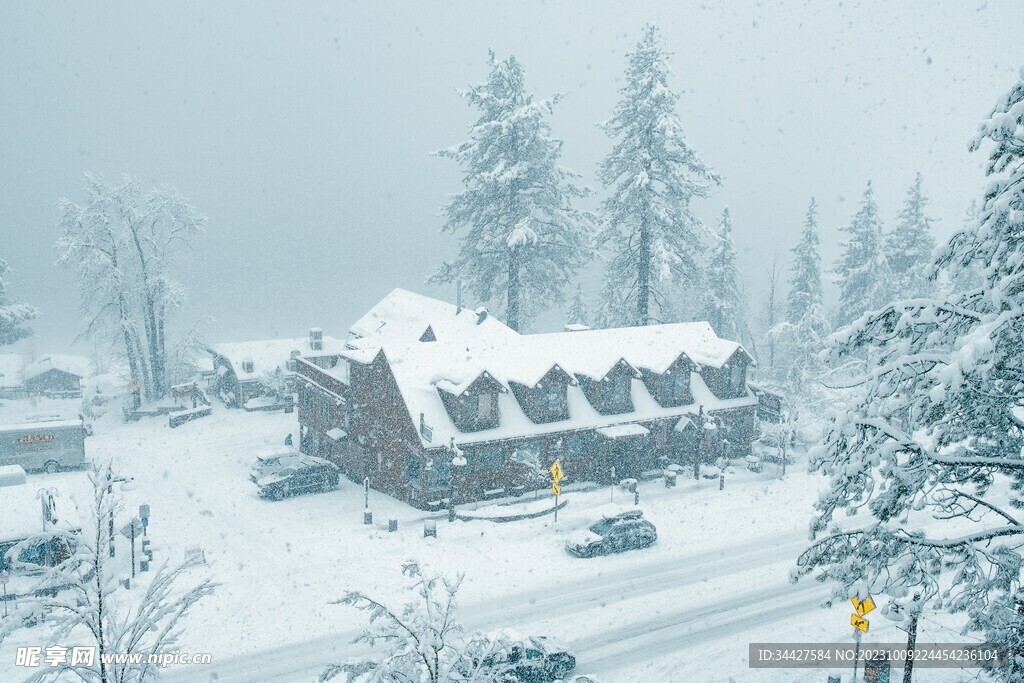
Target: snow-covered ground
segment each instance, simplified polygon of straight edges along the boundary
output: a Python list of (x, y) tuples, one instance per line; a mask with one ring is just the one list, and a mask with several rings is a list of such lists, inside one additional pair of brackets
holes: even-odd
[[(299, 433), (295, 413), (248, 413), (216, 406), (213, 415), (171, 430), (163, 417), (123, 425), (113, 413), (98, 420), (86, 447), (94, 463), (112, 459), (122, 474), (134, 477), (134, 488), (124, 494), (129, 512), (144, 502), (152, 507), (149, 535), (157, 560), (181, 561), (188, 547), (201, 546), (219, 590), (192, 613), (181, 650), (213, 653), (214, 666), (167, 670), (167, 679), (204, 681), (313, 680), (323, 664), (359, 652), (350, 642), (364, 623), (362, 613), (329, 603), (350, 589), (400, 601), (402, 594), (401, 561), (415, 557), (430, 570), (465, 574), (460, 612), (470, 628), (510, 627), (566, 640), (578, 653), (578, 671), (599, 674), (605, 681), (824, 681), (824, 672), (811, 670), (752, 670), (747, 667), (748, 642), (836, 642), (850, 639), (849, 604), (821, 609), (826, 589), (809, 581), (790, 586), (787, 575), (804, 543), (811, 506), (824, 482), (803, 472), (802, 462), (790, 466), (784, 481), (773, 464), (756, 474), (737, 468), (720, 492), (718, 481), (680, 478), (678, 487), (667, 490), (659, 480), (641, 485), (641, 508), (659, 530), (659, 541), (649, 549), (587, 560), (570, 557), (562, 548), (567, 535), (606, 514), (633, 507), (633, 495), (619, 490), (566, 491), (556, 525), (551, 516), (511, 523), (437, 521), (437, 539), (422, 537), (424, 513), (371, 490), (372, 527), (363, 525), (363, 487), (343, 479), (338, 491), (271, 502), (259, 498), (247, 475), (255, 453), (282, 444), (286, 435)], [(27, 672), (12, 669), (14, 644), (39, 639), (28, 631), (0, 648), (0, 680), (14, 680)], [(32, 481), (80, 491), (85, 473), (32, 476)], [(902, 633), (882, 618), (874, 619), (871, 641), (900, 641)], [(922, 622), (922, 640), (959, 640), (952, 633)], [(928, 680), (956, 680), (951, 672), (931, 672)], [(387, 532), (387, 519), (399, 519), (399, 531)]]

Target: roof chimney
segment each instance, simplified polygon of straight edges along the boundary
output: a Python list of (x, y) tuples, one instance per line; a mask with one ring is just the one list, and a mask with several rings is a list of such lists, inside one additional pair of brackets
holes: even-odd
[(309, 341), (310, 349), (314, 351), (322, 351), (323, 347), (323, 337), (322, 328), (315, 327), (310, 329), (309, 334)]

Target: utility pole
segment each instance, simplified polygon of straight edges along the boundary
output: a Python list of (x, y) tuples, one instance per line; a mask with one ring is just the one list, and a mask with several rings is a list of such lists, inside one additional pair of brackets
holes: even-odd
[(917, 627), (920, 610), (918, 603), (921, 594), (915, 594), (914, 598), (914, 602), (911, 608), (910, 621), (908, 629), (907, 652), (907, 656), (906, 663), (904, 667), (903, 683), (912, 683), (913, 664), (914, 660), (911, 654), (916, 646)]
[(108, 462), (107, 481), (107, 487), (109, 514), (109, 523), (108, 527), (109, 543), (109, 555), (111, 558), (115, 557), (114, 515), (113, 505), (110, 500), (113, 490), (113, 478), (111, 465)]
[(782, 478), (784, 478), (786, 473), (786, 468), (788, 447), (791, 436), (791, 423), (789, 413), (784, 413), (785, 427), (783, 432), (782, 455)]

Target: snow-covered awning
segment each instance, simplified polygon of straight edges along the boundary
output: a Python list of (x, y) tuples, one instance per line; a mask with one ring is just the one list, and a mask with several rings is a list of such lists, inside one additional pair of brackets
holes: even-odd
[(628, 424), (624, 424), (598, 428), (597, 433), (610, 439), (615, 439), (633, 436), (643, 436), (648, 434), (649, 430), (641, 425), (633, 423)]
[(673, 431), (679, 432), (683, 432), (687, 429), (692, 429), (696, 427), (691, 419), (686, 416), (682, 416), (677, 422), (673, 428)]
[(348, 438), (347, 432), (339, 428), (330, 429), (326, 434), (329, 438), (337, 442), (340, 442)]

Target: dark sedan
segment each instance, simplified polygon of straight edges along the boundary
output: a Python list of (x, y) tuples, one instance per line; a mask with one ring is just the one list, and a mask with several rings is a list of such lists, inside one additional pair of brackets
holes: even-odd
[(626, 550), (648, 547), (657, 540), (657, 532), (655, 526), (643, 517), (641, 510), (631, 510), (614, 516), (606, 517), (592, 525), (587, 529), (577, 531), (570, 535), (566, 543), (567, 551), (578, 557), (592, 557), (596, 555), (622, 552)]
[(308, 455), (295, 455), (268, 460), (260, 460), (254, 466), (250, 477), (259, 489), (259, 495), (273, 500), (279, 500), (294, 494), (334, 490), (339, 484), (339, 471), (337, 466), (326, 460)]

